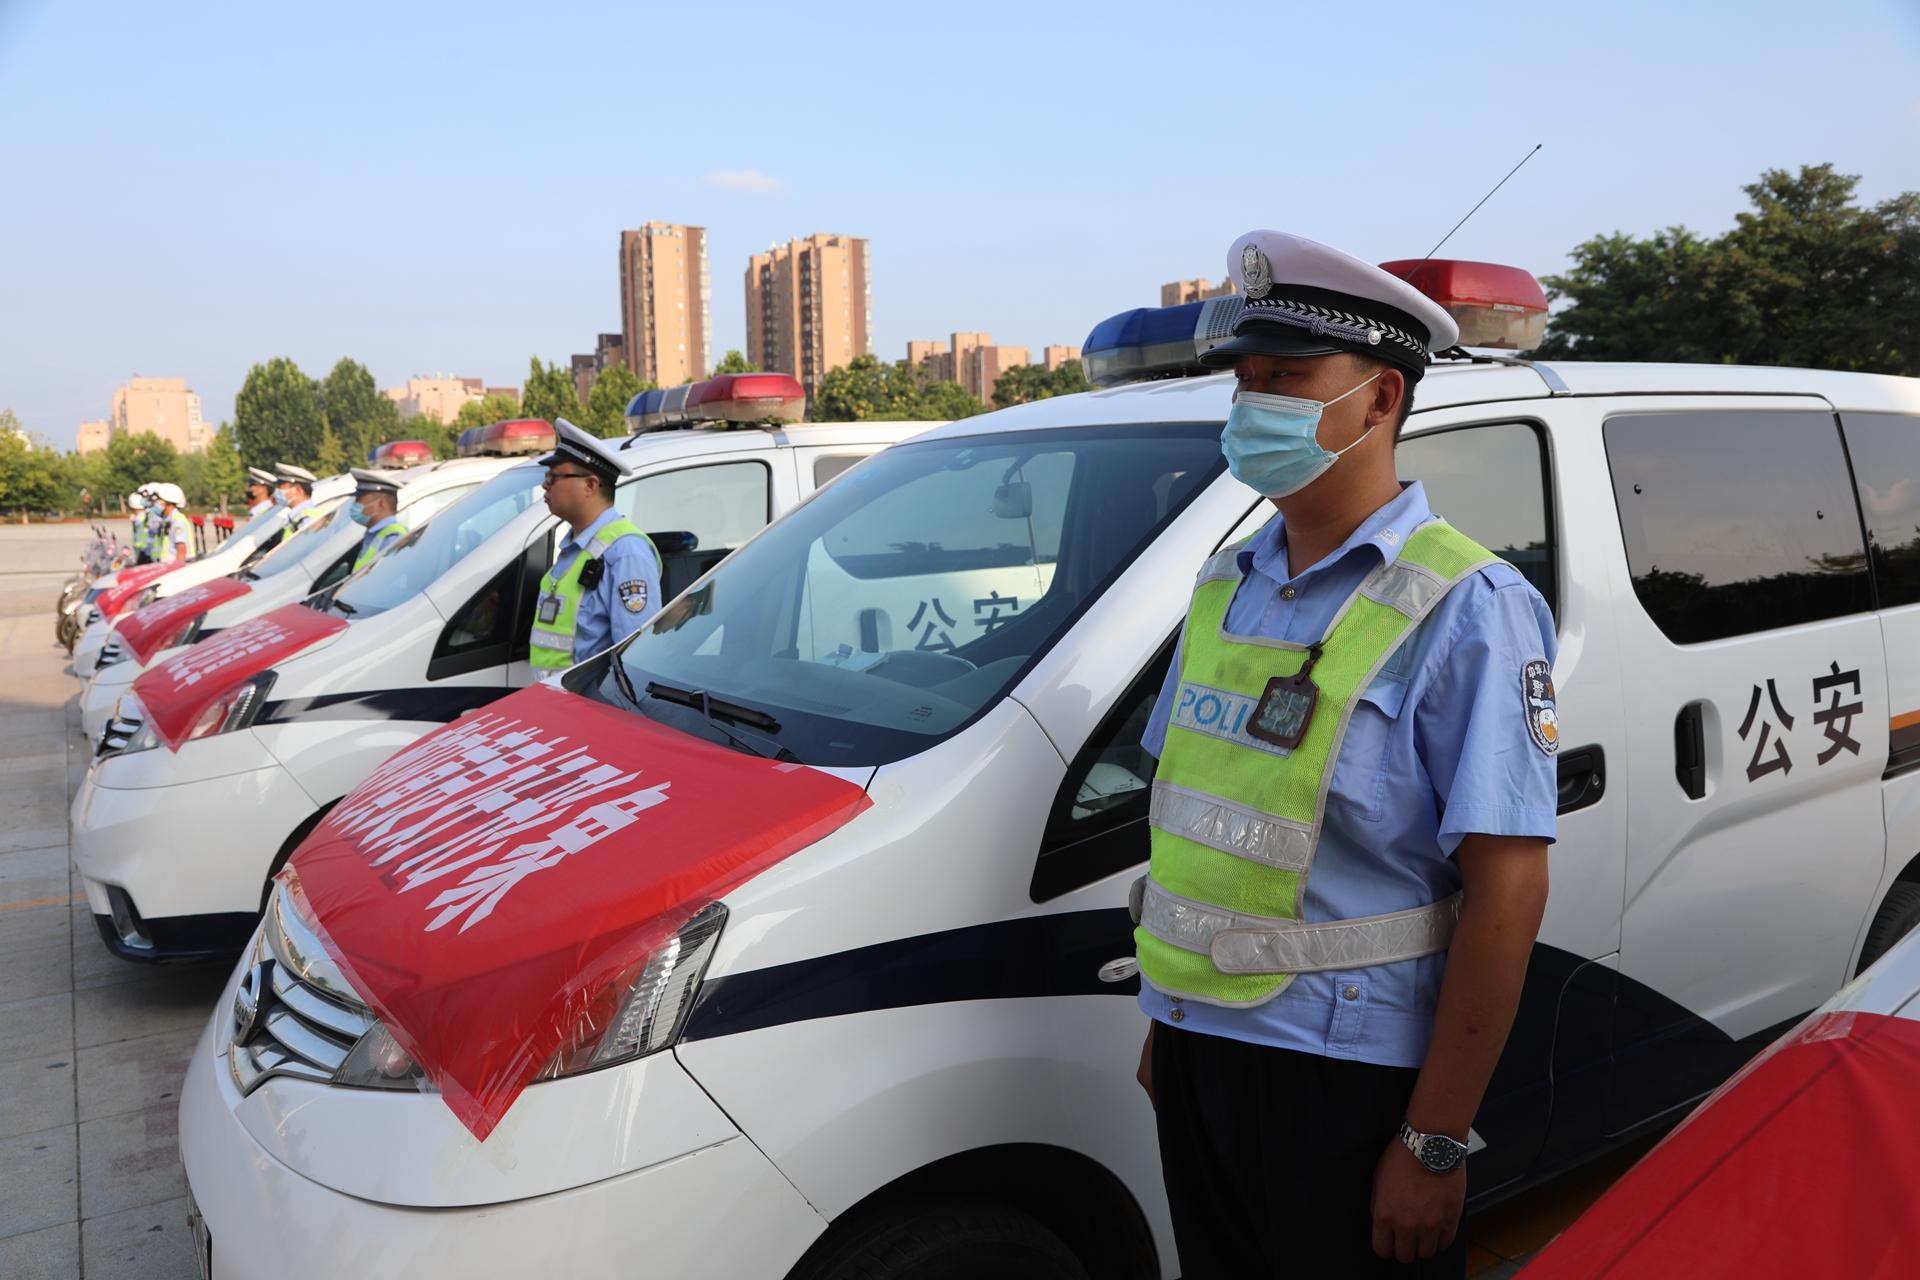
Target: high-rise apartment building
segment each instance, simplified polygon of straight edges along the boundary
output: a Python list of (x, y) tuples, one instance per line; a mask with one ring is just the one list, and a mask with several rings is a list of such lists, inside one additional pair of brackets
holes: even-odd
[(1081, 356), (1081, 347), (1062, 344), (1054, 344), (1043, 347), (1043, 363), (1048, 371), (1056, 370), (1063, 364), (1079, 360)]
[(759, 369), (793, 374), (812, 398), (828, 372), (870, 352), (871, 294), (868, 270), (868, 240), (840, 235), (817, 234), (752, 256), (745, 275), (748, 357)]
[(909, 340), (907, 344), (907, 360), (909, 367), (923, 371), (932, 379), (942, 381), (954, 381), (947, 344), (942, 342)]
[(1029, 349), (1023, 346), (987, 345), (974, 346), (968, 353), (961, 367), (960, 385), (972, 396), (990, 403), (1000, 376), (1010, 369), (1030, 363)]
[(77, 431), (76, 452), (82, 455), (86, 455), (105, 451), (111, 439), (111, 424), (106, 421), (95, 421), (80, 424)]
[(1161, 306), (1167, 307), (1231, 295), (1237, 292), (1237, 288), (1231, 278), (1215, 287), (1206, 277), (1163, 284), (1161, 288)]
[(642, 379), (667, 388), (707, 376), (711, 344), (710, 288), (705, 228), (650, 221), (641, 228), (621, 232), (619, 257), (625, 365)]
[(200, 399), (180, 378), (150, 378), (137, 376), (115, 391), (110, 424), (112, 435), (153, 433), (183, 452), (197, 452), (204, 449), (211, 435), (202, 421)]
[(465, 404), (481, 399), (487, 390), (482, 379), (464, 378), (443, 373), (438, 373), (431, 376), (419, 375), (410, 378), (404, 388), (388, 388), (382, 393), (395, 403), (399, 419), (404, 421), (423, 416), (430, 417), (444, 424), (452, 422)]

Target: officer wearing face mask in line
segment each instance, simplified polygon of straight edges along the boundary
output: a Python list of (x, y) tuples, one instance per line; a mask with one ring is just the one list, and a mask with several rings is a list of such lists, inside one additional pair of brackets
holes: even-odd
[(538, 460), (548, 470), (544, 480), (546, 506), (569, 527), (551, 567), (541, 581), (530, 641), (530, 661), (537, 670), (559, 670), (592, 657), (639, 629), (661, 606), (661, 560), (655, 547), (641, 529), (612, 506), (616, 480), (627, 473), (627, 462), (610, 445), (563, 419), (555, 419), (556, 450)]
[(247, 467), (246, 493), (248, 501), (248, 519), (256, 518), (275, 505), (277, 478), (271, 473), (259, 468)]
[(1556, 641), (1547, 605), (1522, 576), (1430, 511), (1423, 486), (1398, 481), (1393, 451), (1430, 353), (1455, 344), (1458, 328), (1443, 309), (1396, 277), (1332, 248), (1284, 232), (1255, 231), (1233, 244), (1228, 263), (1246, 301), (1231, 338), (1202, 358), (1239, 382), (1222, 441), (1231, 473), (1272, 502), (1277, 514), (1255, 536), (1212, 557), (1199, 573), (1179, 649), (1144, 738), (1159, 763), (1153, 787), (1150, 874), (1134, 887), (1142, 1009), (1152, 1018), (1138, 1073), (1154, 1105), (1176, 1242), (1186, 1280), (1288, 1276), (1462, 1276), (1468, 1132), (1511, 1025), (1547, 894), (1547, 847), (1555, 836), (1556, 791), (1551, 670)]
[(350, 472), (356, 483), (356, 490), (347, 514), (350, 520), (366, 529), (351, 570), (356, 573), (368, 566), (399, 543), (410, 531), (397, 517), (398, 484), (388, 476), (378, 471), (355, 468)]
[(167, 482), (158, 482), (150, 487), (158, 517), (154, 527), (155, 544), (152, 549), (154, 558), (162, 563), (185, 562), (192, 554), (192, 528), (183, 511), (184, 494), (178, 485)]
[(276, 482), (281, 498), (289, 508), (287, 528), (290, 533), (300, 533), (318, 514), (312, 495), (317, 478), (309, 470), (291, 464), (279, 463), (275, 466)]
[(133, 564), (142, 565), (152, 562), (151, 549), (152, 538), (147, 516), (148, 503), (143, 491), (136, 491), (128, 495), (126, 503), (131, 515), (131, 538), (130, 545), (134, 554)]

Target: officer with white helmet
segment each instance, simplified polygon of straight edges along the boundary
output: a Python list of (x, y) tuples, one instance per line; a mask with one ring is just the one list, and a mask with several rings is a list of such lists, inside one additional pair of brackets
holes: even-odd
[(563, 419), (555, 420), (556, 450), (538, 460), (548, 469), (544, 481), (546, 506), (570, 528), (541, 584), (530, 641), (532, 665), (538, 669), (561, 669), (597, 654), (640, 628), (661, 606), (661, 562), (655, 547), (639, 527), (612, 506), (615, 483), (628, 469), (622, 456), (604, 442)]
[(366, 529), (352, 567), (355, 573), (367, 567), (406, 537), (410, 531), (397, 517), (398, 484), (387, 473), (354, 467), (350, 472), (357, 486), (348, 513), (349, 519)]
[(148, 503), (143, 491), (137, 490), (127, 496), (126, 504), (131, 514), (131, 547), (134, 553), (135, 565), (151, 563), (151, 554), (152, 538), (147, 517)]
[(276, 481), (282, 499), (288, 507), (288, 529), (294, 533), (302, 531), (318, 513), (313, 504), (312, 494), (317, 477), (307, 469), (283, 462), (275, 465)]
[(260, 516), (274, 505), (278, 480), (274, 474), (258, 467), (247, 467), (246, 493), (248, 501), (248, 515), (250, 519)]
[(1546, 604), (1522, 576), (1430, 511), (1422, 485), (1398, 482), (1393, 449), (1430, 354), (1454, 345), (1459, 331), (1446, 311), (1395, 276), (1325, 245), (1278, 231), (1254, 231), (1233, 243), (1228, 265), (1246, 301), (1231, 338), (1202, 358), (1239, 381), (1221, 444), (1233, 475), (1271, 500), (1278, 514), (1247, 542), (1224, 549), (1200, 569), (1180, 645), (1143, 742), (1159, 759), (1150, 818), (1151, 872), (1135, 888), (1142, 1008), (1152, 1019), (1139, 1075), (1156, 1108), (1163, 1168), (1184, 1276), (1461, 1275), (1467, 1132), (1509, 1031), (1547, 895), (1547, 846), (1555, 838), (1557, 734), (1550, 731), (1554, 629)]
[(185, 501), (183, 492), (179, 486), (170, 482), (157, 482), (149, 487), (155, 500), (158, 519), (155, 526), (156, 544), (154, 548), (154, 558), (162, 562), (183, 562), (191, 556), (192, 532), (190, 524), (182, 510)]

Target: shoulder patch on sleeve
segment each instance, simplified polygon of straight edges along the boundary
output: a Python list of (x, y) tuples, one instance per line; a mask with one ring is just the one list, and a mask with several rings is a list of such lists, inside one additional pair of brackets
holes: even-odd
[(624, 608), (630, 613), (639, 614), (647, 608), (649, 596), (649, 589), (646, 580), (621, 581), (617, 589), (619, 598)]
[(1523, 707), (1529, 735), (1535, 746), (1544, 754), (1551, 756), (1557, 753), (1560, 739), (1555, 691), (1550, 666), (1543, 658), (1527, 661), (1522, 670)]

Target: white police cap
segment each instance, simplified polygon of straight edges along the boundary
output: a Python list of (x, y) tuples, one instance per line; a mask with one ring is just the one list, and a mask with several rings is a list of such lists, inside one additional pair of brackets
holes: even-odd
[(275, 469), (277, 478), (275, 483), (298, 483), (311, 487), (318, 478), (310, 471), (301, 467), (285, 463), (277, 463)]
[(1458, 343), (1458, 325), (1441, 306), (1402, 279), (1342, 251), (1301, 236), (1275, 230), (1255, 230), (1238, 237), (1228, 252), (1228, 270), (1244, 299), (1244, 307), (1234, 324), (1234, 337), (1203, 354), (1201, 363), (1214, 368), (1231, 367), (1242, 355), (1310, 356), (1349, 352), (1387, 361), (1418, 379), (1433, 352), (1446, 350)]
[(177, 507), (186, 505), (183, 490), (176, 484), (169, 482), (159, 482), (150, 486), (152, 492), (157, 499)]
[(247, 471), (249, 481), (272, 487), (279, 483), (278, 478), (272, 473), (261, 468), (248, 466)]
[(630, 470), (630, 464), (614, 447), (615, 443), (599, 439), (563, 418), (556, 418), (554, 422), (556, 442), (554, 451), (537, 459), (540, 465), (551, 466), (561, 461), (572, 461), (608, 479), (616, 479)]
[(362, 468), (351, 468), (350, 474), (355, 483), (355, 493), (382, 493), (398, 495), (399, 483), (388, 472)]

